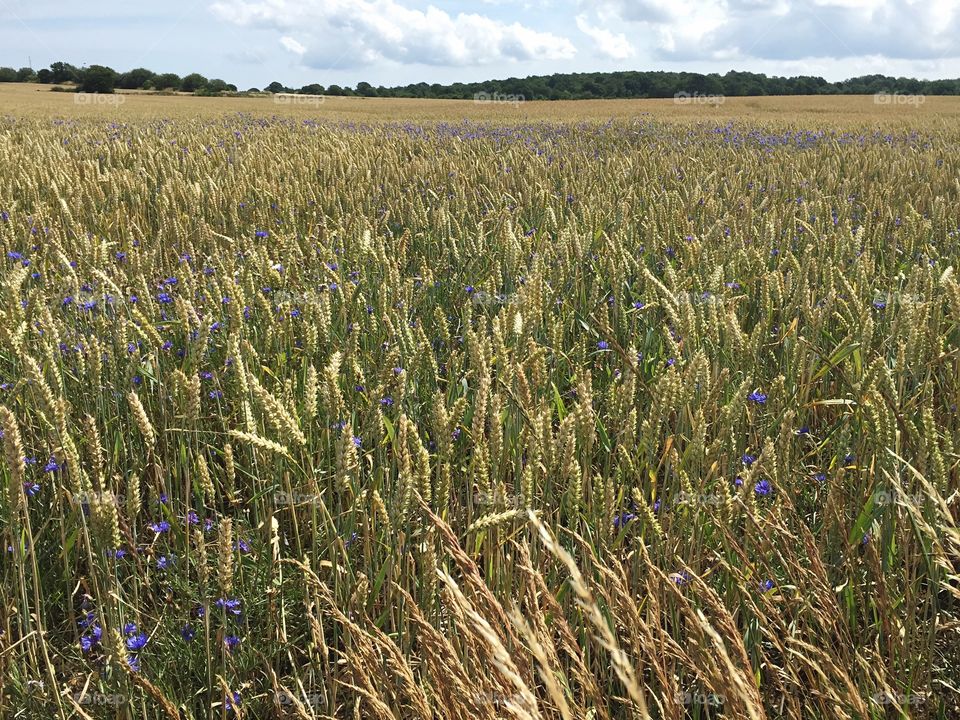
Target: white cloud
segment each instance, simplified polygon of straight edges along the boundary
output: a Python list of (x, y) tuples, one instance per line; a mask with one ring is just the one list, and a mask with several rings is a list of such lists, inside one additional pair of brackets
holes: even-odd
[(578, 15), (575, 20), (579, 30), (593, 39), (597, 46), (597, 50), (604, 56), (617, 60), (623, 60), (635, 55), (635, 49), (623, 33), (614, 33), (604, 28), (591, 26), (584, 15)]
[(931, 60), (960, 57), (960, 0), (580, 0), (581, 7), (589, 7), (605, 18), (607, 26), (619, 21), (649, 40), (646, 46), (653, 57), (663, 60), (693, 60), (768, 59), (784, 61), (812, 58), (864, 58), (875, 56), (892, 59)]
[(431, 5), (424, 10), (410, 8), (395, 0), (219, 0), (210, 7), (222, 19), (239, 26), (269, 28), (282, 32), (295, 31), (304, 38), (304, 45), (286, 36), (281, 40), (286, 48), (298, 53), (286, 40), (305, 50), (302, 54), (304, 64), (313, 67), (357, 66), (390, 61), (401, 64), (415, 63), (440, 66), (472, 66), (517, 61), (565, 60), (573, 57), (577, 51), (568, 39), (550, 33), (536, 31), (517, 22), (507, 23), (474, 13), (461, 13), (454, 16)]
[(300, 55), (304, 55), (308, 51), (306, 47), (294, 39), (288, 36), (284, 36), (280, 38), (280, 42), (286, 49), (295, 54)]

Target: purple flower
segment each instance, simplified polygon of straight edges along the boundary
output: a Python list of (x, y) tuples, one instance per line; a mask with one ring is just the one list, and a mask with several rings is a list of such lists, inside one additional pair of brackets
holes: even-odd
[(756, 494), (760, 496), (766, 496), (770, 494), (772, 490), (772, 488), (768, 480), (762, 479), (756, 483), (754, 489)]
[(256, 230), (255, 233), (255, 237), (258, 238), (265, 238), (269, 236), (269, 232), (265, 230)]
[(220, 598), (215, 603), (217, 607), (237, 616), (241, 615), (241, 608), (240, 610), (241, 601), (240, 599)]
[(184, 642), (190, 642), (195, 636), (195, 632), (191, 626), (187, 624), (180, 630), (180, 634)]
[(171, 528), (170, 522), (163, 520), (158, 522), (148, 524), (147, 527), (154, 532), (160, 534), (169, 531)]
[(354, 436), (353, 435), (352, 440), (353, 445), (357, 448), (361, 448), (362, 444), (362, 440), (360, 437)]
[(41, 488), (37, 483), (33, 482), (24, 482), (23, 485), (24, 491), (28, 497), (32, 497), (39, 493)]
[(626, 512), (615, 516), (613, 520), (613, 524), (614, 528), (619, 529), (635, 518), (637, 516), (633, 513)]
[(162, 304), (169, 304), (174, 302), (173, 298), (170, 294), (165, 292), (162, 292), (157, 295), (157, 300)]
[(234, 635), (228, 635), (224, 641), (227, 647), (228, 651), (232, 653), (237, 646), (241, 641), (239, 637)]
[(124, 635), (129, 637), (137, 632), (137, 628), (136, 624), (128, 622), (124, 625), (123, 630)]
[(607, 350), (609, 347), (609, 343), (606, 341), (600, 340), (602, 341), (598, 341), (597, 346), (598, 350)]
[(765, 404), (767, 400), (767, 395), (761, 392), (757, 391), (752, 391), (748, 396), (748, 400), (756, 404)]
[(144, 633), (139, 633), (126, 639), (126, 646), (128, 650), (135, 651), (141, 650), (148, 642), (148, 636)]
[(54, 455), (51, 455), (48, 461), (44, 467), (44, 472), (48, 473), (52, 473), (57, 472), (61, 469), (62, 465), (58, 463)]
[(387, 396), (382, 398), (381, 397), (380, 403), (381, 405), (386, 406), (392, 406), (394, 403), (393, 397)]
[(742, 457), (742, 461), (745, 466), (750, 467), (756, 461), (756, 457), (752, 455), (748, 454), (744, 454)]

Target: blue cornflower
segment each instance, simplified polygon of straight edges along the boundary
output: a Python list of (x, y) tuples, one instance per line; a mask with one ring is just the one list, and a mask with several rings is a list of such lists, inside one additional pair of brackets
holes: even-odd
[(213, 390), (208, 393), (209, 398), (213, 400), (218, 400), (223, 398), (223, 392), (219, 390)]
[(239, 692), (234, 692), (230, 695), (226, 695), (225, 698), (224, 705), (225, 709), (235, 712), (240, 705), (241, 698)]
[(361, 448), (362, 444), (362, 440), (360, 437), (354, 436), (353, 435), (352, 440), (353, 445), (357, 448)]
[(224, 641), (227, 647), (228, 651), (232, 653), (237, 646), (241, 642), (239, 637), (234, 635), (228, 635)]
[(269, 236), (269, 232), (265, 230), (256, 230), (255, 233), (255, 237), (258, 238), (265, 238)]
[(756, 461), (756, 457), (752, 455), (748, 454), (744, 454), (742, 457), (742, 461), (745, 466), (749, 467)]
[(388, 396), (386, 397), (381, 398), (380, 403), (381, 405), (386, 406), (392, 406), (394, 403), (393, 397)]
[(469, 286), (466, 286), (465, 290), (467, 294), (471, 294), (474, 293), (475, 288), (471, 285), (467, 285)]
[(129, 668), (134, 672), (140, 672), (141, 668), (140, 662), (138, 657), (134, 655), (129, 655), (126, 660)]
[(185, 642), (190, 642), (195, 636), (195, 632), (191, 626), (187, 624), (180, 630), (180, 634), (182, 638)]
[(242, 613), (240, 607), (241, 603), (241, 599), (225, 598), (220, 598), (215, 602), (216, 606), (234, 615), (238, 616)]
[(91, 628), (91, 633), (88, 635), (81, 636), (80, 641), (83, 652), (88, 652), (100, 643), (102, 635), (102, 628), (98, 625), (93, 625)]
[(618, 529), (624, 526), (630, 521), (636, 517), (635, 513), (624, 512), (614, 517), (613, 522), (613, 526)]
[(775, 583), (772, 579), (768, 579), (761, 583), (761, 587), (762, 591), (766, 592), (771, 590), (775, 587)]
[(756, 483), (754, 489), (756, 494), (762, 496), (766, 496), (770, 494), (772, 490), (771, 485), (767, 479), (762, 479)]
[(157, 295), (157, 300), (162, 304), (169, 304), (174, 302), (173, 298), (170, 294), (165, 292), (162, 292)]
[(826, 474), (822, 472), (819, 472), (814, 475), (814, 479), (821, 483), (825, 482), (826, 480)]
[(173, 346), (173, 345), (172, 341), (168, 340), (162, 344), (162, 349), (166, 351), (166, 350), (170, 350)]
[(148, 524), (147, 528), (156, 533), (163, 533), (169, 531), (171, 528), (170, 522), (163, 520), (158, 522)]
[(67, 296), (63, 298), (62, 303), (63, 306), (67, 306), (73, 304), (74, 300), (73, 296)]
[(752, 391), (748, 396), (748, 400), (757, 404), (765, 404), (767, 400), (767, 395), (759, 391)]
[(32, 497), (39, 493), (41, 488), (37, 483), (33, 482), (25, 482), (23, 485), (24, 491), (28, 497)]
[(48, 461), (44, 467), (44, 472), (51, 473), (58, 472), (62, 466), (57, 461), (55, 456), (51, 455)]
[(126, 646), (128, 650), (135, 651), (141, 650), (148, 642), (148, 636), (144, 633), (139, 633), (126, 639)]
[(597, 348), (600, 350), (607, 350), (609, 347), (609, 343), (606, 341), (602, 340), (597, 342)]
[(133, 623), (129, 622), (124, 625), (123, 630), (124, 635), (128, 637), (137, 633), (137, 625)]
[(854, 463), (856, 459), (854, 454), (847, 454), (844, 458), (844, 464), (849, 465)]
[(642, 309), (646, 306), (643, 302), (637, 301), (633, 302), (632, 306), (633, 308), (638, 310)]
[(172, 286), (178, 284), (178, 278), (174, 277), (168, 277), (162, 281), (162, 285), (168, 286)]
[(126, 253), (121, 251), (119, 251), (115, 253), (115, 257), (118, 262), (122, 262), (126, 257)]
[(175, 560), (175, 556), (172, 554), (169, 556), (160, 556), (157, 560), (157, 565), (158, 569), (162, 570), (166, 570), (173, 562)]

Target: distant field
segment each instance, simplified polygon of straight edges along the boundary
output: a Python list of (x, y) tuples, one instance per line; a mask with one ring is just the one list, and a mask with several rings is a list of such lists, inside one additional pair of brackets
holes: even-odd
[(308, 118), (312, 117), (369, 122), (379, 120), (453, 121), (463, 119), (504, 121), (560, 121), (630, 119), (642, 113), (652, 113), (661, 118), (721, 121), (744, 117), (774, 121), (817, 123), (832, 125), (847, 123), (870, 123), (957, 122), (960, 118), (960, 97), (925, 97), (920, 103), (895, 102), (879, 105), (873, 96), (824, 96), (724, 98), (720, 103), (697, 102), (694, 98), (684, 105), (671, 99), (574, 101), (502, 103), (479, 103), (472, 101), (325, 97), (321, 104), (307, 98), (206, 98), (183, 95), (148, 95), (140, 93), (119, 93), (115, 96), (87, 96), (78, 100), (74, 94), (50, 92), (49, 87), (32, 84), (0, 84), (0, 114), (82, 117), (90, 116), (128, 120), (144, 117), (213, 117), (236, 112)]
[(497, 104), (332, 98), (314, 106), (260, 99), (127, 96), (95, 98), (0, 86), (0, 718), (128, 720), (327, 719), (388, 720), (819, 720), (954, 719), (960, 717), (960, 247), (960, 98), (884, 106), (871, 98), (733, 98), (717, 106), (656, 101)]

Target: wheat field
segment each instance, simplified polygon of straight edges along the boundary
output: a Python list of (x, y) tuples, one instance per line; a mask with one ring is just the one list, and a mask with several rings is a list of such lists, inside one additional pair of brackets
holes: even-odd
[(0, 309), (0, 420), (4, 452), (0, 499), (0, 718), (592, 719), (649, 718), (960, 718), (960, 455), (959, 100), (930, 98), (922, 106), (880, 107), (870, 98), (732, 98), (715, 107), (652, 101), (541, 103), (496, 107), (464, 102), (341, 99), (288, 107), (263, 99), (131, 97), (112, 104), (0, 85)]

